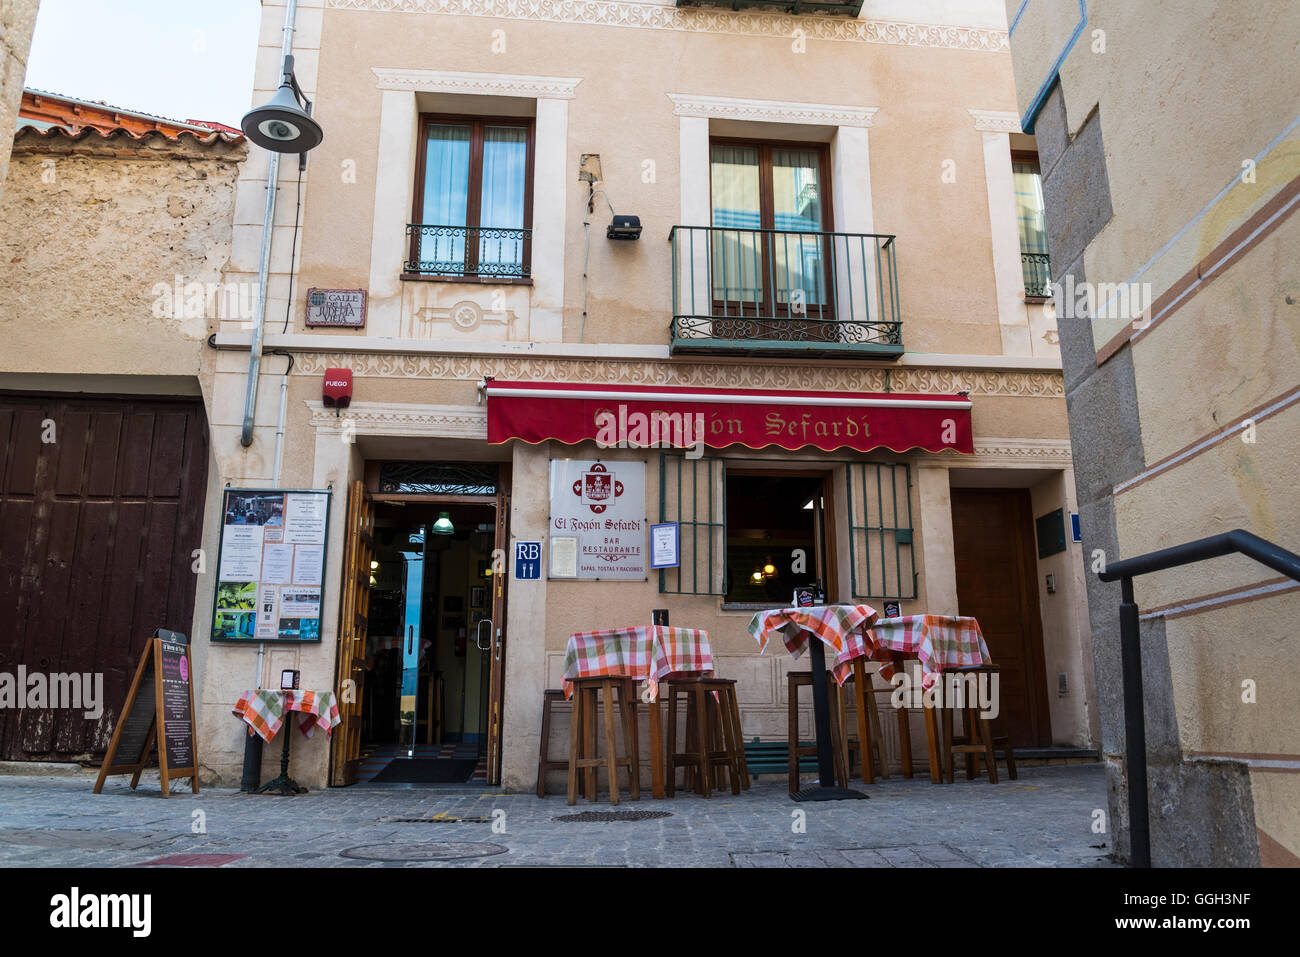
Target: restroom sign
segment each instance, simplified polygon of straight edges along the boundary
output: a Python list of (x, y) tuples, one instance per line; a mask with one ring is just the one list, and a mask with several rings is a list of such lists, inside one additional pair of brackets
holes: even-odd
[(541, 567), (541, 541), (535, 541), (531, 542), (519, 541), (515, 543), (515, 580), (535, 580), (540, 579)]

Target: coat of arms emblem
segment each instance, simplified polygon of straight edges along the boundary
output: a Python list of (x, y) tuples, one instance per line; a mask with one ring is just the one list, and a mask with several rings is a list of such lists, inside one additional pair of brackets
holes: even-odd
[(581, 478), (573, 483), (572, 490), (593, 513), (600, 514), (624, 492), (624, 487), (603, 464), (597, 463), (588, 471), (581, 474)]

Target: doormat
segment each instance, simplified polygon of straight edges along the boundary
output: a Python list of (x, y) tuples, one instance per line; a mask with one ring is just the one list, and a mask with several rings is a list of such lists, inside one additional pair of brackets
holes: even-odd
[(374, 783), (467, 783), (477, 767), (478, 759), (409, 759), (401, 758), (392, 761), (370, 780)]
[(587, 823), (653, 820), (671, 817), (673, 812), (659, 811), (647, 811), (633, 810), (631, 811), (585, 811), (572, 814), (556, 816), (552, 818), (552, 822), (571, 823)]
[(394, 843), (367, 845), (350, 848), (338, 852), (342, 858), (377, 861), (401, 861), (405, 862), (457, 860), (491, 856), (506, 853), (508, 848), (498, 844), (467, 842), (413, 843)]

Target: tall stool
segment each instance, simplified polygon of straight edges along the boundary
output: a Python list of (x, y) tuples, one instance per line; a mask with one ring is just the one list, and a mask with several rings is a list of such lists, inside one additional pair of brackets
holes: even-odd
[(878, 729), (879, 716), (876, 710), (875, 690), (872, 676), (866, 669), (862, 658), (853, 660), (853, 672), (848, 678), (838, 697), (838, 715), (840, 727), (848, 731), (846, 704), (848, 696), (848, 687), (851, 682), (855, 704), (858, 735), (857, 740), (850, 740), (846, 733), (841, 735), (843, 759), (847, 776), (852, 776), (852, 752), (857, 751), (859, 755), (862, 780), (866, 783), (874, 782), (877, 758), (881, 777), (888, 780), (889, 772), (882, 738)]
[(549, 744), (553, 704), (564, 704), (563, 691), (556, 689), (546, 689), (544, 693), (536, 791), (539, 798), (545, 797), (545, 774), (550, 771), (566, 771), (569, 763), (567, 759), (552, 759), (549, 754)]
[[(790, 671), (787, 676), (788, 710), (788, 780), (790, 793), (794, 795), (799, 789), (799, 758), (806, 756), (816, 756), (818, 752), (817, 744), (801, 746), (798, 741), (798, 689), (804, 687), (812, 688), (813, 676), (811, 672)], [(846, 751), (842, 743), (842, 734), (838, 718), (840, 689), (830, 671), (823, 674), (826, 681), (830, 708), (831, 749), (834, 759), (834, 772), (838, 786), (847, 789), (848, 781), (846, 762)], [(828, 782), (821, 782), (828, 786)]]
[[(572, 806), (576, 801), (579, 771), (584, 771), (584, 793), (589, 801), (596, 801), (598, 784), (597, 771), (602, 765), (607, 769), (611, 804), (617, 805), (619, 801), (617, 769), (625, 766), (629, 771), (628, 791), (631, 800), (639, 800), (639, 761), (635, 707), (631, 704), (636, 699), (633, 679), (613, 676), (576, 678), (571, 719), (567, 803)], [(614, 694), (618, 692), (617, 710), (623, 725), (625, 755), (620, 758), (616, 750)], [(603, 757), (598, 755), (597, 738), (597, 715), (603, 704), (606, 752)]]
[[(743, 780), (748, 780), (735, 700), (735, 682), (723, 679), (693, 678), (668, 680), (668, 743), (666, 757), (666, 793), (669, 798), (675, 796), (677, 767), (687, 768), (686, 785), (707, 798), (711, 797), (717, 770), (727, 770), (731, 792), (736, 795), (740, 793)], [(687, 703), (687, 725), (683, 752), (677, 750), (677, 724), (679, 699)]]
[[(957, 754), (965, 755), (966, 780), (973, 780), (976, 773), (975, 762), (982, 760), (987, 770), (989, 782), (995, 785), (998, 781), (994, 748), (1000, 745), (1004, 752), (1008, 776), (1012, 780), (1018, 779), (1014, 756), (1008, 735), (994, 736), (992, 720), (980, 714), (979, 703), (967, 697), (961, 708), (952, 707), (950, 702), (944, 701), (942, 719), (942, 747), (948, 784), (954, 782), (955, 758)], [(996, 665), (981, 665), (944, 670), (944, 677), (952, 675), (994, 675), (1001, 669)], [(954, 712), (962, 711), (963, 735), (954, 737)]]

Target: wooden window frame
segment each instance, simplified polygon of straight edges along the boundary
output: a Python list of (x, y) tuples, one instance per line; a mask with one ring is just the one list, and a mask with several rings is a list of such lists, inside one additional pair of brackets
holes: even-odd
[[(760, 216), (759, 229), (775, 231), (772, 150), (777, 149), (813, 150), (817, 152), (819, 201), (822, 217), (821, 233), (834, 233), (831, 172), (829, 144), (824, 142), (761, 139), (724, 136), (710, 136), (709, 144), (710, 227), (715, 228), (713, 221), (712, 167), (714, 146), (734, 146), (758, 149)], [(768, 287), (769, 265), (769, 252), (765, 243), (760, 264), (763, 298), (755, 303), (713, 299), (713, 316), (718, 317), (740, 317), (766, 315), (790, 319), (789, 304), (782, 305), (775, 302), (775, 290)], [(825, 313), (835, 316), (835, 290), (827, 279)], [(834, 252), (829, 236), (823, 243), (823, 257), (828, 263)]]
[[(523, 277), (499, 277), (502, 283), (518, 282), (522, 278), (531, 276), (531, 239), (535, 153), (535, 116), (497, 116), (469, 114), (419, 113), (416, 166), (411, 223), (421, 224), (427, 158), (428, 128), (432, 125), (469, 125), (470, 131), (469, 177), (465, 228), (480, 229), (484, 130), (485, 126), (515, 126), (524, 128), (526, 147), (523, 227), (525, 231), (522, 254)], [(460, 274), (452, 274), (446, 277), (415, 274), (418, 279), (446, 278), (496, 282), (498, 277), (480, 277), (470, 267), (477, 267), (478, 243), (470, 244), (467, 236), (465, 270)], [(409, 237), (408, 261), (418, 263), (419, 235), (417, 231)]]

